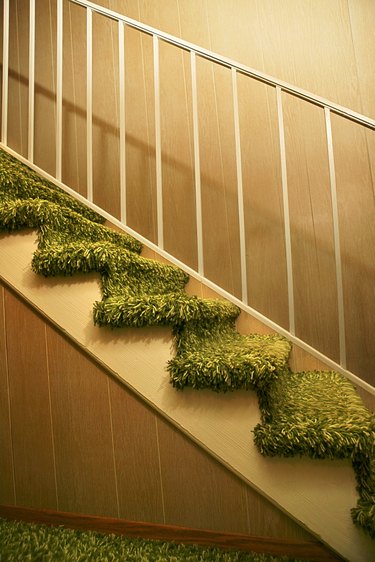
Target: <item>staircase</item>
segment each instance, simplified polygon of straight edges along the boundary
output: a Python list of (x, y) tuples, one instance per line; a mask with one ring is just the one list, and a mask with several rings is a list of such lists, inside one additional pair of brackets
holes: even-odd
[[(101, 217), (46, 181), (2, 151), (0, 166), (1, 203), (0, 222), (3, 231), (13, 232), (25, 228), (38, 230), (38, 244), (36, 250), (32, 247), (35, 234), (23, 236), (21, 243), (32, 256), (33, 272), (48, 278), (76, 275), (73, 279), (84, 280), (79, 274), (100, 274), (101, 300), (95, 285), (83, 298), (79, 282), (58, 281), (58, 292), (66, 282), (70, 285), (68, 292), (77, 307), (74, 322), (64, 310), (70, 306), (62, 299), (56, 308), (54, 290), (33, 290), (32, 283), (26, 282), (26, 297), (103, 364), (190, 437), (231, 470), (263, 493), (311, 532), (348, 560), (371, 561), (374, 554), (374, 443), (375, 434), (374, 417), (363, 405), (352, 384), (343, 375), (327, 370), (292, 372), (289, 366), (291, 344), (284, 336), (266, 333), (241, 334), (238, 330), (240, 310), (233, 304), (217, 298), (206, 298), (192, 293), (187, 275), (175, 266), (141, 256), (142, 246), (127, 234), (119, 233), (104, 225)], [(135, 364), (121, 365), (113, 352), (120, 344), (124, 328), (141, 328), (147, 335), (138, 353), (150, 355), (147, 361), (154, 362), (156, 355), (158, 367), (149, 381), (150, 371), (140, 376)], [(2, 277), (24, 293), (25, 283), (21, 281), (25, 265), (19, 264), (19, 288), (16, 280), (12, 244), (17, 235), (11, 234), (2, 239)], [(91, 299), (94, 304), (94, 322), (101, 332), (87, 328), (87, 312), (83, 312)], [(90, 336), (86, 342), (82, 343), (82, 332), (89, 329)], [(83, 328), (78, 328), (78, 316), (83, 314)], [(169, 330), (173, 336), (173, 353), (170, 348)], [(166, 367), (169, 375), (170, 386), (163, 373)], [(359, 498), (355, 507), (355, 484)], [(53, 302), (54, 313), (46, 312)], [(251, 442), (252, 430), (257, 450)], [(343, 487), (333, 485), (337, 478)], [(294, 485), (301, 495), (292, 493)], [(108, 327), (121, 329), (109, 332)]]

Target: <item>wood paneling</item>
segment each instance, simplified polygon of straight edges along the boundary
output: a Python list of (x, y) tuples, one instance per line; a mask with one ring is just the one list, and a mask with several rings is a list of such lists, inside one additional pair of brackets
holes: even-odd
[(375, 57), (375, 29), (373, 23), (375, 20), (375, 3), (371, 0), (348, 0), (351, 29), (356, 65), (356, 73), (358, 80), (362, 112), (374, 118), (375, 116), (375, 74), (372, 70)]
[(374, 275), (375, 253), (375, 209), (374, 188), (365, 133), (359, 126), (334, 116), (332, 120), (336, 175), (343, 276), (347, 359), (348, 368), (360, 374), (363, 379), (375, 385), (375, 361), (373, 335), (375, 327), (375, 292)]
[(246, 486), (246, 497), (248, 516), (248, 533), (261, 536), (276, 537), (281, 531), (283, 537), (293, 540), (300, 539), (310, 539), (311, 535), (291, 519), (285, 517), (283, 513), (254, 490)]
[[(161, 41), (160, 46), (161, 113), (162, 118), (161, 125), (163, 193), (165, 249), (173, 255), (191, 267), (197, 269), (197, 244), (195, 206), (194, 151), (192, 137), (192, 105), (190, 64), (189, 55)], [(172, 74), (174, 78), (173, 82), (169, 79)]]
[(174, 524), (214, 530), (225, 530), (236, 532), (247, 532), (247, 518), (245, 492), (245, 486), (218, 463), (209, 457), (175, 429), (159, 418), (158, 425), (161, 469), (162, 473), (166, 524)]
[(158, 447), (156, 427), (156, 415), (136, 398), (119, 383), (109, 378), (112, 420), (113, 440), (114, 444), (119, 502), (119, 516), (128, 519), (137, 521), (164, 522), (164, 516), (160, 470), (158, 458)]
[(248, 300), (249, 305), (286, 328), (288, 324), (286, 273), (286, 257), (284, 237), (283, 210), (281, 184), (281, 175), (277, 126), (276, 99), (275, 90), (255, 81), (250, 81), (243, 76), (238, 77), (243, 185), (246, 238), (247, 276)]
[(286, 95), (284, 101), (286, 148), (291, 235), (294, 290), (296, 335), (300, 338), (337, 361), (339, 357), (338, 340), (338, 317), (335, 263), (330, 186), (324, 117), (324, 112), (319, 108), (305, 104), (301, 101)]
[(211, 62), (199, 58), (197, 62), (198, 105), (201, 165), (202, 208), (204, 262), (205, 276), (236, 296), (241, 295), (240, 279), (239, 230), (236, 182), (234, 127), (232, 107), (232, 93), (231, 74), (228, 69), (220, 67), (214, 68)]
[(126, 124), (126, 143), (127, 219), (127, 224), (132, 228), (153, 242), (157, 242), (156, 211), (155, 130), (154, 112), (149, 109), (153, 107), (154, 87), (154, 81), (152, 69), (152, 39), (128, 27), (125, 33), (125, 64), (126, 72), (125, 76)]
[(55, 135), (56, 128), (55, 121), (56, 102), (55, 104), (56, 88), (55, 74), (56, 70), (56, 3), (52, 0), (39, 0), (35, 5), (35, 19), (36, 23), (35, 34), (36, 38), (35, 47), (35, 105), (34, 162), (48, 173), (55, 174), (56, 165), (55, 146), (56, 148)]
[(25, 0), (16, 0), (9, 3), (10, 26), (9, 39), (9, 77), (8, 100), (8, 111), (11, 118), (8, 119), (8, 142), (9, 146), (24, 156), (27, 156), (27, 138), (28, 100), (28, 88), (22, 78), (28, 76), (28, 25), (29, 17), (28, 2)]
[(117, 23), (94, 13), (92, 25), (93, 41), (93, 72), (92, 76), (93, 84), (93, 114), (96, 118), (93, 122), (93, 168), (94, 202), (115, 217), (120, 219), (120, 179), (119, 156), (119, 103), (118, 50)]
[(11, 414), (11, 424), (16, 494), (17, 504), (37, 508), (57, 509), (50, 403), (49, 394), (44, 322), (36, 315), (17, 297), (6, 289), (5, 294), (5, 307), (7, 339), (7, 352)]
[(108, 387), (108, 381), (99, 368), (68, 342), (52, 328), (47, 327), (47, 339), (49, 374), (50, 379), (52, 414), (56, 460), (56, 472), (59, 510), (118, 516), (113, 448)]
[(8, 373), (8, 367), (6, 345), (6, 332), (4, 308), (4, 288), (0, 284), (0, 472), (1, 476), (0, 483), (0, 502), (13, 505), (15, 502), (15, 496), (13, 464), (13, 456), (11, 435), (10, 414), (9, 394)]
[(86, 175), (87, 170), (86, 163), (86, 15), (84, 9), (70, 2), (64, 2), (63, 23), (63, 100), (62, 165), (62, 181), (86, 197)]

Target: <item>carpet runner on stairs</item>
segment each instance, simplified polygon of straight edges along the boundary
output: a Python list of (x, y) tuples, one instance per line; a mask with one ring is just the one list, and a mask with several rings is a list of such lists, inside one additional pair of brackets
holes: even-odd
[(0, 150), (0, 229), (10, 231), (26, 227), (38, 229), (38, 247), (32, 259), (32, 267), (35, 272), (46, 276), (67, 275), (96, 271), (101, 275), (102, 300), (94, 304), (94, 321), (97, 325), (140, 327), (150, 325), (170, 325), (174, 333), (175, 356), (167, 365), (172, 385), (180, 390), (187, 386), (223, 391), (248, 388), (257, 392), (263, 421), (254, 430), (256, 444), (262, 454), (285, 456), (305, 455), (316, 458), (351, 458), (357, 479), (359, 496), (357, 507), (352, 510), (353, 521), (375, 538), (375, 418), (363, 405), (352, 384), (342, 375), (328, 371), (305, 373), (292, 373), (287, 365), (291, 344), (282, 336), (274, 334), (241, 335), (236, 330), (235, 321), (240, 312), (239, 307), (220, 299), (204, 299), (188, 295), (183, 291), (189, 277), (177, 267), (141, 257), (141, 244), (129, 235), (118, 233), (103, 225), (103, 218), (39, 176), (5, 152)]

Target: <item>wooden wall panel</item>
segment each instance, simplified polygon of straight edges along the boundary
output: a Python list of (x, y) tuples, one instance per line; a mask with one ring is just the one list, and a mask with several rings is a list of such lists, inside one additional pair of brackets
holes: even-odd
[(62, 181), (82, 195), (86, 196), (86, 177), (87, 173), (86, 158), (86, 15), (84, 9), (69, 2), (64, 2), (63, 23), (63, 101), (62, 164)]
[[(197, 251), (194, 167), (194, 150), (193, 145), (191, 80), (189, 55), (161, 41), (160, 48), (161, 111), (162, 159), (163, 193), (165, 249), (173, 255), (191, 267), (198, 269)], [(172, 73), (174, 80), (169, 80)]]
[(118, 53), (117, 23), (94, 13), (93, 18), (93, 112), (95, 118), (93, 125), (93, 168), (94, 202), (115, 217), (120, 219), (120, 179), (119, 156), (119, 116)]
[(246, 487), (246, 499), (248, 515), (248, 528), (247, 532), (252, 535), (259, 536), (276, 537), (281, 534), (284, 538), (292, 540), (304, 539), (311, 540), (311, 535), (300, 526), (292, 520), (286, 517), (281, 511), (250, 487)]
[(55, 102), (56, 90), (55, 74), (56, 70), (56, 3), (52, 0), (40, 0), (36, 2), (35, 11), (36, 26), (35, 33), (36, 38), (35, 49), (35, 107), (34, 162), (48, 173), (54, 174), (56, 169), (55, 144), (56, 131), (55, 116), (56, 106)]
[(262, 32), (262, 48), (265, 72), (356, 110), (361, 111), (353, 45), (351, 39), (350, 19), (347, 7), (347, 0), (332, 0), (328, 3), (324, 0), (301, 2), (294, 0), (287, 0), (281, 3), (274, 0), (257, 1)]
[(371, 0), (348, 0), (351, 28), (356, 65), (356, 72), (358, 80), (362, 111), (366, 115), (375, 118), (375, 74), (372, 69), (375, 58), (375, 28), (373, 24), (375, 20), (375, 3)]
[(203, 237), (205, 276), (236, 296), (241, 296), (240, 274), (238, 204), (237, 199), (233, 111), (232, 110), (232, 87), (230, 70), (220, 67), (214, 68), (211, 62), (198, 58), (197, 65), (199, 132), (200, 137)]
[(342, 252), (343, 283), (344, 293), (347, 358), (348, 368), (353, 370), (371, 384), (375, 385), (375, 361), (373, 335), (375, 327), (375, 292), (374, 275), (375, 253), (375, 210), (374, 187), (365, 133), (360, 127), (349, 121), (333, 117), (333, 131), (339, 213), (340, 237)]
[(13, 446), (16, 499), (18, 505), (39, 508), (57, 509), (51, 418), (45, 338), (45, 326), (43, 321), (37, 316), (17, 297), (6, 289), (5, 294), (5, 312), (7, 336), (7, 351), (11, 413), (12, 442)]
[(339, 360), (338, 323), (338, 314), (331, 197), (324, 116), (324, 112), (319, 108), (306, 104), (286, 94), (283, 98), (284, 106), (288, 187), (291, 229), (296, 335), (314, 347), (329, 355), (333, 360)]
[(0, 503), (14, 505), (15, 501), (15, 489), (14, 476), (13, 455), (11, 434), (10, 411), (9, 395), (8, 368), (6, 344), (6, 330), (5, 319), (4, 296), (4, 287), (0, 284), (0, 472), (1, 476), (0, 483)]
[(109, 378), (113, 436), (115, 453), (119, 503), (119, 516), (129, 520), (155, 522), (164, 523), (163, 499), (160, 473), (155, 413), (129, 392), (119, 383)]
[(156, 177), (155, 154), (155, 131), (154, 112), (149, 109), (153, 107), (154, 87), (154, 82), (152, 66), (152, 39), (128, 27), (125, 34), (125, 62), (126, 74), (125, 78), (126, 120), (126, 150), (127, 212), (127, 224), (152, 242), (157, 242), (156, 211)]
[(244, 484), (232, 475), (223, 467), (198, 448), (174, 428), (159, 418), (158, 423), (158, 430), (165, 511), (165, 523), (220, 531), (225, 529), (235, 532), (247, 532), (247, 514)]
[(284, 327), (288, 327), (288, 305), (285, 244), (279, 143), (277, 129), (277, 119), (275, 90), (255, 81), (249, 81), (244, 76), (238, 75), (242, 167), (246, 236), (248, 303), (262, 314), (272, 318)]
[(55, 452), (56, 456), (56, 473), (59, 510), (100, 515), (118, 516), (118, 510), (112, 437), (108, 383), (107, 379), (99, 369), (77, 349), (68, 342), (52, 328), (47, 327), (47, 342)]
[(28, 95), (28, 26), (29, 16), (28, 3), (24, 0), (16, 0), (9, 4), (10, 23), (9, 42), (9, 75), (8, 98), (8, 112), (11, 117), (8, 121), (8, 142), (9, 146), (24, 156), (27, 156), (27, 143)]

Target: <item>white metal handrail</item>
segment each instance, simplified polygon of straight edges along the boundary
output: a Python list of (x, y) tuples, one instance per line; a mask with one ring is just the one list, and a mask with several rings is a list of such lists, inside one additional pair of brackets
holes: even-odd
[[(371, 392), (375, 393), (375, 389), (346, 370), (344, 311), (339, 228), (331, 119), (331, 112), (375, 131), (375, 120), (232, 60), (178, 38), (86, 0), (56, 0), (57, 6), (56, 64), (56, 171), (52, 179), (69, 191), (68, 187), (61, 183), (62, 163), (63, 43), (63, 2), (79, 5), (86, 10), (86, 61), (87, 81), (86, 88), (87, 198), (89, 205), (126, 230), (131, 231), (126, 225), (126, 191), (125, 118), (125, 53), (126, 27), (133, 28), (152, 37), (153, 55), (157, 211), (157, 248), (175, 263), (206, 283), (280, 333), (285, 333), (289, 338), (328, 363)], [(327, 150), (329, 167), (334, 234), (338, 304), (340, 355), (340, 365), (325, 357), (295, 336), (293, 273), (285, 141), (282, 92), (290, 94), (322, 108), (325, 115)], [(283, 198), (289, 317), (289, 328), (288, 332), (248, 306), (246, 263), (245, 223), (240, 137), (240, 123), (238, 105), (237, 78), (239, 73), (275, 88), (276, 95)], [(236, 159), (242, 302), (204, 278), (204, 269), (199, 142), (196, 61), (197, 56), (208, 60), (231, 70)], [(192, 91), (192, 108), (197, 237), (198, 271), (193, 271), (164, 251), (163, 214), (162, 157), (160, 115), (159, 41), (164, 41), (190, 53), (190, 63)], [(94, 205), (93, 182), (93, 101), (92, 80), (93, 58), (93, 13), (99, 14), (116, 22), (118, 27), (119, 69), (120, 192), (121, 222)], [(29, 0), (29, 39), (28, 158), (26, 162), (34, 168), (34, 109), (35, 69), (35, 0)], [(9, 43), (9, 0), (3, 0), (3, 56), (1, 144), (7, 149)], [(154, 244), (131, 232), (149, 246)], [(43, 170), (39, 170), (43, 175), (48, 176)], [(81, 198), (74, 191), (73, 196)]]

